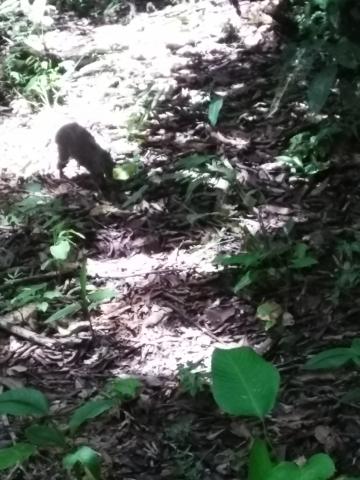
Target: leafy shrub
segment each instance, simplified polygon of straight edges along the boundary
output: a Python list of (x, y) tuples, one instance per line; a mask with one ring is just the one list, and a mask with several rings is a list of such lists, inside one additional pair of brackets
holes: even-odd
[(245, 251), (241, 253), (232, 255), (222, 255), (217, 257), (216, 262), (228, 268), (236, 269), (238, 273), (238, 279), (234, 286), (234, 292), (236, 293), (242, 290), (271, 284), (278, 281), (285, 276), (289, 277), (289, 273), (316, 265), (317, 261), (311, 253), (307, 244), (300, 242), (295, 244), (278, 240), (272, 240), (264, 238), (254, 238), (250, 237), (245, 247)]
[(312, 175), (327, 167), (329, 160), (329, 155), (333, 146), (337, 133), (339, 133), (339, 127), (333, 126), (326, 126), (319, 129), (317, 133), (313, 133), (309, 131), (304, 131), (293, 136), (290, 140), (288, 148), (276, 158), (289, 167), (293, 173), (305, 176)]
[(125, 401), (135, 398), (141, 385), (137, 378), (125, 378), (123, 379), (115, 379), (110, 382), (105, 393), (100, 395), (97, 399), (88, 401), (78, 408), (74, 410), (67, 425), (60, 427), (51, 416), (49, 403), (46, 397), (40, 391), (30, 388), (22, 388), (11, 390), (0, 394), (0, 414), (33, 418), (32, 422), (24, 431), (25, 442), (15, 443), (12, 447), (0, 449), (0, 471), (8, 469), (19, 463), (23, 463), (32, 456), (37, 454), (39, 449), (46, 449), (50, 454), (60, 451), (63, 455), (63, 466), (78, 479), (88, 478), (94, 480), (101, 480), (101, 459), (99, 454), (86, 445), (78, 446), (74, 437), (80, 427), (89, 420), (94, 419), (113, 408), (118, 407)]
[(358, 2), (351, 0), (311, 0), (304, 2), (297, 0), (289, 0), (291, 17), (297, 24), (298, 35), (295, 41), (291, 43), (288, 49), (286, 65), (293, 73), (286, 77), (285, 86), (289, 83), (290, 78), (295, 83), (304, 82), (307, 86), (307, 97), (309, 106), (314, 113), (321, 112), (331, 96), (333, 105), (337, 114), (341, 112), (346, 117), (352, 119), (348, 126), (356, 133), (359, 121), (359, 115), (357, 105), (359, 97), (360, 51), (360, 38), (358, 26), (359, 7)]
[(23, 44), (14, 46), (10, 49), (4, 61), (3, 68), (3, 80), (9, 88), (19, 92), (29, 100), (36, 103), (49, 104), (53, 104), (59, 88), (59, 81), (64, 70), (60, 65), (60, 60), (53, 57), (49, 57), (36, 53)]

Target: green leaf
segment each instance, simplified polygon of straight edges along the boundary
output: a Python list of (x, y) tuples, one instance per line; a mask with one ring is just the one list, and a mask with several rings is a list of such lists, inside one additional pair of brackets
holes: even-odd
[(14, 466), (19, 463), (21, 463), (26, 460), (32, 455), (36, 452), (36, 448), (32, 445), (24, 443), (20, 443), (8, 448), (0, 449), (0, 470), (4, 470)]
[(53, 323), (55, 322), (71, 316), (75, 313), (81, 310), (81, 306), (79, 302), (78, 302), (71, 304), (64, 307), (60, 309), (50, 316), (45, 322), (46, 323)]
[(49, 306), (49, 303), (44, 301), (42, 302), (40, 302), (36, 304), (37, 310), (43, 313), (46, 312)]
[(149, 188), (148, 185), (143, 185), (137, 190), (129, 196), (128, 197), (126, 201), (124, 202), (123, 207), (124, 208), (126, 208), (136, 203), (140, 200), (143, 199), (145, 193), (148, 189)]
[(33, 182), (31, 181), (25, 185), (25, 191), (29, 193), (43, 193), (43, 186), (38, 182)]
[(280, 378), (278, 371), (272, 364), (267, 362), (249, 347), (240, 347), (242, 348), (224, 349), (215, 349), (212, 358), (212, 366), (211, 370), (212, 382), (212, 392), (215, 400), (221, 409), (228, 413), (233, 415), (254, 416), (262, 418), (273, 408), (279, 388)]
[(269, 302), (265, 302), (258, 306), (256, 313), (256, 317), (265, 322), (265, 327), (267, 330), (273, 327), (277, 322), (283, 313), (283, 310), (281, 306), (275, 302)]
[(176, 168), (178, 169), (191, 170), (209, 162), (215, 157), (208, 155), (193, 154), (185, 157), (179, 160), (176, 164)]
[(310, 256), (306, 256), (308, 257), (298, 258), (293, 258), (291, 262), (291, 267), (295, 269), (300, 269), (309, 267), (314, 265), (318, 263), (318, 261), (314, 258)]
[(254, 275), (256, 275), (252, 272), (249, 271), (242, 275), (235, 285), (233, 289), (235, 294), (236, 293), (237, 293), (243, 289), (254, 283)]
[(316, 75), (310, 84), (308, 91), (308, 97), (309, 105), (312, 111), (316, 113), (319, 113), (325, 104), (332, 88), (335, 82), (337, 74), (337, 65), (332, 65), (324, 68)]
[(49, 290), (44, 293), (44, 298), (50, 300), (61, 297), (62, 296), (61, 292), (60, 292), (56, 290)]
[(18, 416), (28, 415), (35, 416), (33, 415), (40, 416), (48, 414), (49, 406), (47, 399), (40, 391), (29, 388), (20, 388), (7, 391), (1, 394), (0, 395), (0, 414), (8, 414)]
[(340, 400), (341, 403), (349, 404), (350, 403), (359, 403), (360, 401), (360, 389), (359, 387), (357, 388), (352, 389), (342, 396)]
[(63, 261), (67, 258), (70, 251), (71, 246), (68, 240), (62, 240), (50, 247), (50, 251), (53, 257), (57, 260)]
[(353, 360), (354, 356), (354, 352), (352, 352), (351, 348), (342, 347), (327, 350), (316, 355), (309, 359), (304, 366), (304, 368), (310, 370), (323, 369), (338, 368)]
[(292, 268), (294, 268), (299, 269), (308, 267), (318, 263), (317, 260), (310, 255), (308, 254), (309, 246), (303, 243), (298, 243), (295, 248), (295, 249), (291, 263), (292, 263)]
[(138, 173), (139, 168), (138, 163), (132, 162), (125, 162), (121, 164), (116, 166), (113, 171), (113, 178), (117, 180), (125, 181), (128, 180), (133, 177)]
[(222, 265), (227, 266), (227, 265), (231, 266), (235, 266), (237, 265), (247, 267), (253, 267), (258, 265), (264, 258), (264, 254), (259, 252), (257, 253), (246, 253), (237, 255), (223, 256), (220, 255), (216, 257), (216, 262)]
[(66, 441), (65, 437), (62, 432), (55, 428), (50, 426), (44, 425), (32, 425), (25, 430), (25, 434), (27, 438), (31, 443), (40, 447), (44, 447), (55, 446), (62, 448), (66, 448)]
[(108, 410), (113, 407), (114, 404), (112, 400), (107, 399), (98, 400), (90, 401), (86, 403), (74, 411), (73, 415), (71, 417), (69, 422), (69, 426), (72, 432), (73, 432), (80, 426), (88, 420), (96, 417), (100, 415)]
[(301, 473), (300, 480), (326, 480), (332, 477), (335, 473), (335, 467), (334, 463), (330, 457), (326, 454), (320, 453), (312, 456), (301, 469)]
[(65, 468), (69, 471), (73, 470), (74, 467), (81, 465), (90, 480), (100, 480), (101, 470), (100, 458), (99, 454), (90, 448), (86, 446), (81, 446), (78, 450), (71, 454), (66, 455), (63, 460), (63, 464)]
[(208, 117), (210, 124), (214, 127), (215, 127), (218, 121), (219, 114), (223, 106), (223, 98), (221, 97), (213, 97), (215, 98), (211, 100), (209, 107), (208, 113)]
[(95, 291), (87, 295), (89, 302), (97, 304), (106, 301), (110, 300), (118, 295), (118, 293), (116, 290), (108, 288), (104, 288), (102, 289), (98, 289)]
[(270, 474), (266, 479), (267, 480), (301, 480), (301, 472), (299, 467), (295, 463), (291, 462), (282, 462), (275, 466)]
[(136, 378), (126, 378), (122, 379), (115, 379), (110, 382), (110, 387), (113, 393), (122, 400), (125, 399), (132, 399), (136, 397), (141, 386), (141, 382)]
[(249, 463), (249, 467), (248, 480), (262, 480), (267, 479), (273, 467), (269, 454), (267, 446), (265, 442), (259, 439), (256, 439), (253, 444), (250, 452)]

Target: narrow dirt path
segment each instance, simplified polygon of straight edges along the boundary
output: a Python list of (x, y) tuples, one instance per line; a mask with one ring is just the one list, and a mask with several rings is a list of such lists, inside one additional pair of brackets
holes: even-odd
[[(103, 388), (105, 381), (114, 375), (139, 374), (145, 384), (140, 398), (105, 421), (93, 421), (84, 431), (84, 436), (105, 458), (105, 479), (189, 479), (215, 480), (245, 478), (247, 450), (251, 436), (259, 433), (259, 424), (221, 416), (206, 391), (192, 399), (180, 392), (176, 375), (181, 364), (201, 362), (207, 367), (214, 346), (236, 346), (249, 344), (278, 364), (283, 380), (282, 400), (266, 425), (277, 449), (291, 459), (321, 451), (333, 453), (341, 468), (354, 473), (360, 446), (354, 430), (355, 406), (340, 405), (331, 386), (343, 391), (359, 382), (356, 372), (341, 376), (303, 374), (301, 367), (308, 355), (344, 338), (340, 333), (345, 326), (347, 339), (356, 337), (357, 327), (350, 314), (344, 319), (330, 301), (323, 272), (307, 276), (302, 285), (290, 282), (259, 295), (234, 295), (232, 275), (221, 275), (213, 261), (218, 252), (240, 252), (246, 230), (256, 235), (293, 227), (295, 239), (307, 238), (326, 256), (323, 227), (332, 239), (334, 224), (346, 228), (358, 219), (356, 191), (350, 199), (345, 187), (323, 185), (324, 197), (312, 196), (300, 203), (300, 187), (275, 160), (289, 135), (304, 122), (304, 108), (296, 92), (290, 91), (282, 103), (273, 102), (279, 86), (279, 48), (269, 18), (262, 13), (266, 2), (239, 2), (243, 18), (238, 19), (229, 3), (204, 1), (180, 5), (137, 17), (127, 26), (117, 25), (92, 27), (83, 23), (71, 24), (45, 34), (45, 44), (65, 60), (82, 66), (66, 79), (63, 89), (66, 104), (30, 114), (21, 101), (14, 102), (11, 114), (1, 119), (0, 136), (4, 139), (0, 167), (18, 175), (47, 174), (39, 177), (49, 193), (62, 199), (69, 217), (84, 235), (88, 258), (88, 273), (92, 283), (117, 289), (117, 300), (103, 306), (93, 322), (96, 338), (91, 338), (87, 323), (79, 321), (44, 332), (56, 340), (65, 339), (61, 348), (49, 349), (12, 337), (3, 337), (0, 358), (4, 378), (42, 389), (54, 403), (60, 415)], [(146, 191), (131, 205), (117, 192), (109, 199), (102, 198), (80, 178), (68, 183), (56, 180), (56, 154), (52, 139), (58, 126), (73, 119), (89, 128), (118, 160), (139, 156), (146, 169)], [(211, 156), (213, 172), (226, 171), (237, 179), (236, 189), (204, 184), (193, 192), (174, 167), (179, 158), (194, 155)], [(33, 252), (41, 249), (41, 242), (28, 225), (13, 237), (6, 231), (3, 244), (13, 254), (11, 266), (29, 265), (29, 276), (39, 268)], [(267, 334), (256, 316), (256, 306), (269, 299), (283, 304), (289, 323)], [(42, 457), (27, 467), (27, 479), (64, 478), (60, 467)], [(210, 128), (206, 111), (213, 91), (225, 98), (218, 127)], [(8, 195), (8, 177), (4, 177), (2, 191)]]

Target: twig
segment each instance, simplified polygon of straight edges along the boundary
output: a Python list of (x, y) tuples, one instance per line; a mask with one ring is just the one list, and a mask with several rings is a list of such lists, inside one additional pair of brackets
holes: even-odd
[(50, 339), (37, 334), (25, 328), (15, 324), (15, 323), (20, 321), (23, 322), (33, 316), (36, 310), (36, 304), (29, 304), (22, 308), (22, 309), (11, 312), (1, 317), (0, 318), (0, 328), (10, 333), (43, 346), (50, 348), (53, 348), (56, 343), (56, 341)]
[(79, 264), (75, 263), (70, 266), (66, 267), (63, 271), (53, 271), (20, 278), (10, 280), (4, 284), (0, 287), (0, 291), (16, 286), (20, 285), (24, 283), (31, 283), (46, 280), (50, 280), (59, 277), (63, 277), (73, 273), (79, 268)]

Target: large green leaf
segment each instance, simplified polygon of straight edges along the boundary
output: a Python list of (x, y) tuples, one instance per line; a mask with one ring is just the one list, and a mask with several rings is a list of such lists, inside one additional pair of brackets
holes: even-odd
[(90, 401), (75, 410), (69, 422), (69, 426), (72, 432), (73, 432), (86, 421), (90, 419), (98, 416), (111, 408), (114, 404), (113, 400), (107, 399), (103, 399), (101, 400), (96, 400)]
[(337, 65), (332, 65), (326, 67), (317, 74), (313, 79), (309, 86), (308, 93), (308, 97), (309, 105), (312, 111), (316, 113), (319, 113), (325, 104), (332, 88), (334, 84), (337, 74)]
[(15, 466), (17, 464), (22, 462), (27, 459), (36, 452), (36, 448), (32, 445), (24, 443), (19, 443), (11, 447), (3, 449), (0, 449), (0, 470), (4, 470), (11, 467)]
[(278, 371), (272, 364), (267, 362), (249, 347), (240, 347), (242, 348), (224, 349), (215, 349), (212, 358), (212, 391), (215, 399), (220, 408), (226, 412), (235, 415), (247, 415), (262, 418), (273, 408), (279, 388), (280, 378)]
[(251, 480), (262, 480), (267, 479), (273, 467), (269, 454), (267, 446), (265, 442), (259, 439), (256, 439), (250, 451), (248, 479)]
[(66, 455), (63, 460), (63, 464), (65, 468), (69, 471), (73, 470), (74, 467), (81, 465), (86, 474), (86, 478), (90, 480), (100, 480), (101, 474), (101, 467), (99, 454), (90, 448), (86, 446), (81, 446), (78, 450), (71, 454)]
[(44, 425), (32, 425), (25, 430), (25, 434), (27, 438), (31, 443), (40, 447), (44, 447), (55, 446), (62, 448), (66, 448), (66, 441), (65, 437), (62, 432), (55, 428), (50, 426)]
[(32, 415), (40, 416), (48, 414), (49, 406), (47, 399), (40, 391), (29, 388), (20, 388), (7, 391), (0, 395), (0, 414), (8, 414), (17, 416)]

